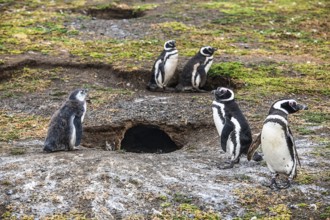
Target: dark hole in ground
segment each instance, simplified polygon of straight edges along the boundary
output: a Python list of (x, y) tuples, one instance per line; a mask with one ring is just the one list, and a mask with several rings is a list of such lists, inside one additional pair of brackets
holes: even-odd
[(127, 130), (121, 143), (121, 149), (128, 151), (126, 152), (145, 153), (167, 153), (172, 152), (179, 149), (175, 142), (169, 137), (170, 136), (158, 127), (159, 126), (150, 125), (137, 125)]
[(139, 10), (132, 8), (125, 4), (118, 4), (120, 5), (114, 4), (116, 5), (109, 5), (99, 8), (91, 8), (87, 10), (87, 14), (88, 14), (99, 19), (107, 19), (105, 20), (112, 19), (129, 19), (141, 17), (145, 15), (145, 11)]

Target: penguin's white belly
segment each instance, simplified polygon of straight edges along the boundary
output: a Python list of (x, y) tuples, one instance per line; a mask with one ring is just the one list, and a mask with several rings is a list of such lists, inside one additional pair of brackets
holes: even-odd
[(166, 86), (169, 81), (173, 76), (175, 72), (177, 66), (178, 60), (178, 54), (175, 54), (168, 58), (166, 62), (164, 67), (165, 73), (164, 86)]
[(219, 135), (220, 137), (221, 135), (224, 125), (219, 115), (218, 110), (216, 107), (212, 107), (213, 115), (214, 122), (218, 133)]
[(70, 128), (71, 134), (69, 146), (72, 148), (75, 146), (76, 140), (76, 129), (74, 124), (74, 120), (75, 116), (71, 116), (70, 121)]
[(289, 149), (287, 145), (286, 139), (286, 135), (282, 128), (279, 124), (271, 122), (267, 122), (263, 127), (261, 137), (261, 142), (262, 150), (264, 154), (264, 158), (267, 163), (268, 167), (271, 171), (271, 172), (275, 172), (289, 174), (294, 166), (294, 162), (291, 157)]

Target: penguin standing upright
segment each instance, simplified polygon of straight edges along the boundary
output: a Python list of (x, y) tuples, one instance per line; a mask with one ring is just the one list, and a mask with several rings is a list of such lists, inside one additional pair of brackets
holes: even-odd
[(188, 63), (184, 66), (182, 74), (180, 76), (179, 83), (176, 88), (177, 91), (194, 91), (203, 92), (202, 88), (205, 84), (207, 79), (207, 74), (213, 62), (213, 56), (214, 52), (218, 49), (208, 46), (207, 46), (200, 48), (199, 52), (187, 62)]
[[(269, 169), (273, 175), (272, 176), (270, 187), (273, 188), (286, 188), (290, 186), (292, 179), (296, 177), (297, 162), (300, 163), (292, 133), (289, 127), (288, 119), (288, 115), (296, 112), (300, 110), (308, 110), (307, 106), (297, 103), (297, 101), (293, 99), (282, 99), (273, 103), (269, 111), (269, 113), (264, 122), (262, 130), (258, 137), (249, 150), (248, 155), (248, 159), (250, 159), (254, 153), (255, 150), (261, 145), (265, 160)], [(286, 184), (282, 186), (276, 183), (276, 178), (279, 174), (283, 174), (289, 177)]]
[[(221, 148), (226, 152), (231, 155), (231, 160), (229, 165), (221, 167), (218, 167), (224, 169), (233, 167), (235, 163), (239, 163), (239, 159), (242, 154), (246, 154), (250, 145), (251, 145), (252, 139), (251, 131), (248, 123), (246, 119), (240, 109), (234, 98), (234, 92), (228, 88), (220, 87), (212, 91), (215, 97), (215, 99), (212, 104), (213, 117), (216, 128), (220, 137)], [(254, 160), (258, 161), (263, 160), (261, 156), (256, 154)]]
[(80, 144), (82, 136), (82, 123), (84, 119), (87, 108), (86, 99), (87, 94), (87, 90), (83, 89), (77, 89), (71, 93), (69, 97), (61, 107), (60, 109), (55, 112), (51, 119), (48, 130), (47, 136), (45, 140), (44, 147), (44, 152), (51, 152), (63, 150), (72, 150)]
[(174, 75), (177, 66), (178, 60), (178, 50), (176, 49), (176, 45), (174, 40), (170, 40), (164, 43), (164, 49), (160, 55), (156, 60), (154, 63), (152, 70), (152, 75), (150, 80), (147, 86), (147, 89), (151, 91), (163, 91), (167, 89), (170, 90), (166, 87), (169, 81)]

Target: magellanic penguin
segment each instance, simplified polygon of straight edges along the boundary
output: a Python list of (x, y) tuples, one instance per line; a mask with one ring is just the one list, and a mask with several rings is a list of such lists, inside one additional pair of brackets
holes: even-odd
[(199, 52), (187, 62), (188, 63), (184, 66), (182, 74), (181, 74), (179, 79), (179, 83), (176, 88), (177, 91), (193, 91), (204, 92), (201, 88), (205, 85), (207, 78), (207, 74), (213, 62), (213, 56), (214, 52), (218, 49), (208, 46), (207, 46), (200, 48)]
[[(296, 177), (297, 163), (300, 163), (292, 133), (289, 127), (288, 119), (288, 115), (296, 112), (300, 110), (308, 110), (307, 106), (297, 103), (297, 101), (293, 99), (282, 99), (273, 103), (269, 111), (269, 113), (264, 122), (262, 130), (258, 137), (254, 142), (248, 152), (248, 159), (251, 159), (256, 149), (261, 145), (265, 160), (269, 169), (273, 175), (269, 187), (280, 189), (290, 187), (292, 179)], [(283, 174), (289, 177), (286, 184), (281, 186), (276, 182), (276, 178), (279, 174)]]
[(156, 60), (154, 63), (152, 70), (152, 75), (150, 80), (147, 86), (147, 89), (151, 91), (163, 91), (167, 90), (169, 91), (170, 89), (166, 87), (171, 78), (173, 77), (177, 66), (178, 60), (178, 50), (176, 49), (176, 45), (174, 40), (170, 40), (164, 43), (164, 49), (160, 55)]
[(77, 89), (71, 93), (69, 97), (61, 107), (60, 109), (55, 112), (51, 119), (48, 130), (44, 145), (44, 152), (52, 152), (64, 150), (66, 151), (75, 149), (75, 147), (80, 145), (83, 130), (82, 125), (85, 115), (87, 109), (86, 98), (87, 94), (87, 90), (83, 89)]
[[(212, 104), (213, 116), (214, 122), (219, 135), (220, 139), (221, 148), (231, 156), (230, 164), (219, 168), (232, 168), (235, 163), (239, 163), (239, 159), (242, 154), (246, 154), (250, 145), (251, 145), (252, 139), (251, 131), (248, 122), (244, 116), (234, 98), (234, 92), (228, 88), (220, 87), (216, 89), (218, 90), (213, 90), (212, 93), (216, 97)], [(254, 160), (258, 161), (263, 160), (261, 156), (256, 154)]]

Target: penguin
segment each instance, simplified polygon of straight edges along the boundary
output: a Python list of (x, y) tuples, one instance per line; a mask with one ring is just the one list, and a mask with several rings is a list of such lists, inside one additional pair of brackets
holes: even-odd
[[(258, 137), (254, 142), (248, 152), (248, 161), (252, 157), (256, 149), (261, 145), (265, 160), (269, 169), (272, 174), (271, 182), (269, 188), (282, 189), (290, 187), (292, 180), (297, 176), (297, 164), (300, 164), (293, 136), (288, 121), (288, 115), (299, 111), (308, 109), (307, 105), (299, 104), (293, 99), (280, 99), (282, 100), (275, 101), (270, 108), (268, 115), (264, 121), (262, 130)], [(276, 182), (276, 178), (279, 174), (283, 174), (288, 177), (287, 181), (285, 185), (281, 185)]]
[(178, 51), (176, 48), (175, 40), (170, 40), (164, 43), (164, 49), (162, 52), (156, 60), (153, 65), (151, 78), (146, 88), (150, 91), (164, 91), (168, 90), (169, 91), (170, 89), (166, 87), (169, 81), (174, 75), (177, 66), (178, 60)]
[(47, 135), (45, 139), (43, 151), (48, 152), (52, 152), (64, 150), (67, 151), (76, 149), (75, 147), (80, 145), (83, 131), (82, 126), (83, 121), (86, 113), (87, 107), (86, 99), (88, 90), (84, 89), (77, 89), (72, 92), (67, 99), (63, 104), (60, 109), (55, 112), (52, 117), (49, 125)]
[[(240, 157), (243, 154), (247, 154), (250, 144), (251, 146), (252, 139), (251, 130), (249, 124), (239, 107), (234, 98), (234, 92), (227, 88), (223, 87), (219, 87), (211, 92), (215, 95), (215, 99), (212, 104), (213, 118), (216, 128), (220, 137), (220, 142), (222, 150), (230, 154), (231, 158), (229, 165), (223, 166), (219, 166), (219, 168), (224, 169), (233, 168), (234, 164), (239, 163)], [(262, 160), (262, 157), (256, 153), (254, 160), (258, 161)]]
[(205, 47), (201, 47), (198, 53), (188, 61), (186, 65), (184, 66), (182, 74), (181, 74), (179, 79), (179, 83), (176, 88), (177, 91), (192, 91), (205, 92), (205, 91), (201, 89), (205, 84), (207, 78), (207, 74), (213, 62), (213, 55), (214, 53), (217, 49), (210, 46), (203, 46)]

